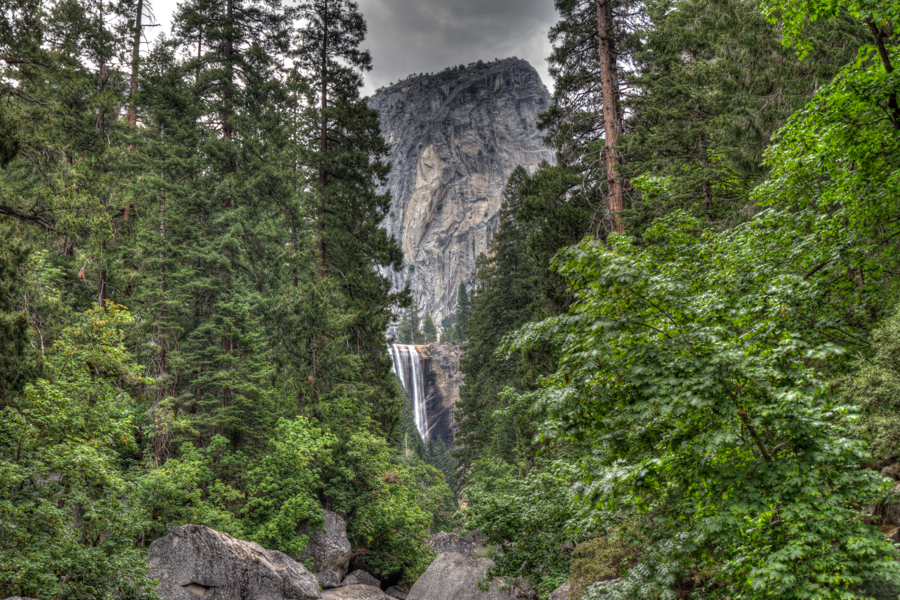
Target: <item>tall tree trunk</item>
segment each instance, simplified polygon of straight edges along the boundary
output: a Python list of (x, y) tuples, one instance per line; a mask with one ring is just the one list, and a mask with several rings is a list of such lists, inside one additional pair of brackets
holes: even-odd
[[(100, 256), (98, 262), (99, 267), (98, 272), (98, 276), (97, 299), (99, 308), (103, 309), (105, 303), (107, 291), (107, 272), (105, 266), (106, 241), (102, 241), (100, 245)], [(101, 145), (106, 137), (105, 122), (106, 106), (102, 104), (99, 112), (97, 121), (98, 135)], [(105, 62), (101, 62), (100, 67), (99, 95), (102, 96), (109, 76), (109, 69)], [(107, 200), (102, 191), (99, 195), (99, 201), (105, 213), (107, 206)], [(105, 171), (102, 160), (98, 172), (98, 182), (102, 184), (103, 176)]]
[(233, 28), (233, 0), (227, 0), (226, 5), (226, 24), (225, 47), (225, 67), (226, 81), (223, 96), (224, 103), (223, 112), (223, 134), (225, 138), (230, 139), (233, 137), (233, 125), (232, 121), (233, 107), (233, 89), (234, 79), (233, 56), (234, 51)]
[(608, 199), (613, 231), (623, 233), (623, 227), (618, 216), (624, 205), (624, 185), (619, 176), (619, 167), (621, 163), (621, 157), (617, 148), (620, 129), (619, 89), (613, 27), (612, 0), (598, 0), (597, 10), (598, 22), (600, 68), (603, 108), (605, 146), (604, 151), (607, 175)]
[[(327, 81), (328, 72), (327, 68), (328, 52), (328, 25), (329, 21), (328, 8), (328, 0), (324, 0), (322, 18), (323, 26), (323, 34), (320, 61), (321, 61), (321, 88), (320, 111), (321, 117), (319, 177), (320, 190), (317, 211), (317, 228), (318, 232), (317, 247), (319, 255), (319, 263), (317, 271), (317, 275), (320, 282), (324, 279), (325, 271), (325, 203), (326, 199), (325, 190), (328, 183), (325, 165), (325, 157), (328, 145), (328, 139), (327, 130), (328, 124), (326, 116), (327, 104)], [(318, 372), (318, 346), (323, 343), (323, 336), (321, 333), (314, 336), (311, 343), (312, 349), (312, 371), (309, 377), (310, 389), (310, 395), (312, 396)], [(302, 402), (298, 400), (298, 411), (302, 409)]]
[[(157, 384), (156, 397), (153, 408), (158, 412), (162, 402), (165, 398), (165, 388), (162, 383), (165, 379), (167, 370), (166, 368), (167, 354), (165, 340), (162, 332), (161, 321), (164, 315), (161, 313), (158, 317), (159, 321), (155, 333), (157, 348)], [(166, 293), (166, 285), (164, 261), (165, 255), (166, 223), (166, 202), (165, 187), (160, 189), (160, 224), (159, 228), (160, 242), (159, 258), (160, 262), (160, 298), (164, 300)], [(168, 438), (168, 434), (156, 430), (153, 443), (154, 461), (156, 468), (162, 464)]]
[(327, 101), (327, 77), (328, 13), (328, 1), (325, 0), (323, 14), (323, 37), (321, 53), (321, 100), (320, 104), (321, 116), (320, 151), (319, 177), (320, 189), (319, 201), (317, 209), (317, 222), (318, 236), (317, 247), (320, 257), (320, 262), (318, 270), (318, 276), (320, 280), (324, 277), (325, 261), (325, 244), (324, 239), (325, 225), (324, 221), (325, 209), (325, 189), (327, 185), (327, 177), (324, 160), (327, 149), (327, 121), (326, 117)]
[[(882, 28), (878, 27), (869, 19), (867, 23), (875, 41), (885, 71), (889, 74), (893, 72), (893, 67), (890, 61), (889, 53), (884, 40), (887, 36)], [(897, 94), (893, 92), (888, 95), (889, 118), (895, 129), (900, 129), (900, 107), (898, 104)]]
[(138, 0), (135, 16), (135, 26), (132, 44), (132, 55), (130, 84), (129, 107), (127, 121), (129, 126), (133, 127), (136, 126), (136, 95), (138, 88), (137, 82), (140, 56), (140, 41), (142, 30), (142, 22), (143, 0)]

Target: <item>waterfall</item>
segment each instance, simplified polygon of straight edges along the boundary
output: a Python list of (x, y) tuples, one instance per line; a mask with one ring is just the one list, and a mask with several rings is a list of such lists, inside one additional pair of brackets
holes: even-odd
[(392, 370), (397, 374), (411, 401), (416, 428), (425, 442), (428, 438), (428, 426), (425, 397), (424, 373), (422, 359), (419, 353), (413, 345), (391, 344)]

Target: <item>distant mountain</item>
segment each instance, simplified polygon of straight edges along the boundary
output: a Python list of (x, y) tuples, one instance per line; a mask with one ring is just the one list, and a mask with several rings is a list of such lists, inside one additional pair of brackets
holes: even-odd
[(448, 68), (437, 74), (414, 75), (390, 87), (379, 89), (368, 104), (379, 112), (383, 136), (392, 147), (391, 160), (393, 165), (388, 184), (393, 197), (391, 211), (382, 225), (400, 241), (406, 263), (401, 273), (384, 272), (397, 290), (409, 282), (423, 313), (430, 310), (437, 323), (455, 309), (459, 282), (471, 280), (479, 254), (487, 252), (491, 237), (496, 230), (503, 189), (512, 170), (519, 164), (532, 173), (542, 161), (553, 162), (553, 153), (545, 148), (535, 126), (537, 115), (549, 106), (550, 95), (534, 68), (524, 60), (513, 58), (487, 63), (480, 62)]

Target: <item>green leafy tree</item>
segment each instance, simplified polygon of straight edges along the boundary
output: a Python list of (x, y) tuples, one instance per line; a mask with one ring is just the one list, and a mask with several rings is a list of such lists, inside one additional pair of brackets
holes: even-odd
[[(483, 458), (476, 463), (474, 473), (466, 488), (465, 496), (468, 505), (464, 512), (467, 529), (476, 529), (483, 534), (486, 546), (507, 547), (501, 552), (495, 552), (495, 563), (490, 570), (491, 575), (511, 578), (525, 577), (543, 598), (569, 579), (572, 550), (577, 542), (586, 538), (589, 531), (575, 532), (585, 521), (579, 521), (579, 514), (571, 509), (574, 498), (571, 482), (577, 477), (575, 466), (564, 461), (554, 462), (543, 461), (525, 477), (521, 477), (514, 465), (495, 458)], [(517, 541), (512, 547), (507, 546), (509, 540)], [(554, 548), (556, 552), (548, 552), (547, 548)]]
[[(379, 577), (399, 577), (409, 584), (426, 568), (432, 556), (422, 542), (427, 538), (427, 529), (436, 517), (425, 509), (434, 504), (428, 499), (432, 494), (420, 486), (421, 480), (404, 466), (407, 459), (398, 457), (384, 438), (379, 434), (375, 423), (361, 415), (358, 406), (350, 397), (331, 402), (323, 419), (328, 431), (338, 439), (331, 447), (331, 460), (323, 470), (321, 496), (324, 507), (343, 515), (348, 524), (348, 535), (355, 548), (365, 554), (365, 559)], [(444, 484), (443, 478), (429, 478), (429, 486)]]
[(336, 438), (324, 432), (308, 419), (301, 417), (290, 421), (281, 419), (275, 429), (275, 437), (270, 441), (272, 449), (247, 476), (251, 483), (247, 486), (250, 497), (244, 509), (249, 526), (257, 526), (249, 535), (265, 547), (274, 547), (292, 555), (298, 555), (305, 549), (307, 540), (297, 534), (298, 525), (305, 522), (315, 526), (322, 519), (317, 493), (320, 489), (322, 469), (330, 454), (327, 447), (336, 442)]
[(848, 597), (875, 580), (896, 581), (895, 550), (879, 531), (858, 519), (856, 507), (884, 494), (886, 483), (873, 472), (857, 468), (867, 457), (865, 445), (848, 437), (847, 409), (837, 402), (813, 361), (839, 358), (841, 349), (827, 330), (809, 328), (802, 314), (806, 302), (818, 302), (773, 251), (781, 240), (772, 236), (765, 217), (720, 237), (694, 237), (698, 221), (676, 214), (648, 231), (652, 245), (637, 251), (624, 239), (610, 247), (588, 240), (561, 253), (555, 263), (577, 297), (568, 315), (523, 328), (512, 346), (518, 348), (546, 342), (560, 344), (560, 368), (546, 381), (546, 390), (533, 395), (533, 410), (546, 412), (544, 429), (559, 439), (590, 443), (593, 450), (584, 472), (584, 499), (603, 509), (603, 525), (623, 524), (641, 516), (640, 533), (648, 538), (634, 564), (617, 580), (600, 583), (593, 591), (623, 598), (641, 589), (664, 595), (679, 587), (684, 570), (701, 569), (730, 595), (749, 598), (776, 593), (780, 598)]
[(64, 330), (61, 337), (46, 354), (44, 376), (27, 385), (20, 400), (3, 402), (0, 430), (0, 526), (4, 542), (0, 547), (0, 592), (4, 595), (29, 595), (49, 598), (90, 597), (155, 598), (155, 592), (146, 579), (146, 554), (132, 543), (147, 516), (132, 495), (134, 489), (120, 466), (136, 452), (133, 422), (135, 404), (124, 387), (141, 385), (140, 369), (132, 363), (125, 347), (123, 328), (132, 322), (129, 313), (110, 302), (104, 309), (94, 308)]

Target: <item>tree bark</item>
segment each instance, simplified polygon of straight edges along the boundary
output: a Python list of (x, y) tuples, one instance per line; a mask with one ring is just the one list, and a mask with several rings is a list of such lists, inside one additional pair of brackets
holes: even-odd
[(140, 57), (140, 40), (142, 29), (143, 0), (138, 0), (135, 16), (135, 28), (132, 43), (132, 55), (130, 85), (129, 107), (127, 121), (129, 126), (133, 127), (136, 126), (136, 100), (135, 98), (138, 88), (137, 80)]
[(621, 163), (621, 157), (617, 147), (620, 128), (620, 115), (618, 78), (613, 29), (612, 0), (598, 0), (597, 8), (599, 43), (600, 73), (602, 93), (605, 145), (604, 152), (607, 175), (609, 209), (613, 231), (619, 233), (624, 231), (619, 215), (624, 206), (624, 186), (619, 174), (619, 167)]
[[(882, 29), (878, 27), (870, 20), (867, 23), (872, 34), (875, 39), (876, 45), (885, 70), (889, 74), (893, 72), (893, 68), (885, 43), (885, 35)], [(895, 129), (900, 129), (900, 106), (898, 106), (898, 101), (896, 93), (890, 93), (888, 99), (889, 117)]]
[[(157, 382), (156, 399), (154, 405), (158, 416), (160, 407), (165, 397), (165, 388), (162, 383), (166, 376), (166, 364), (167, 358), (166, 347), (161, 325), (158, 321), (155, 334), (157, 346)], [(160, 262), (160, 299), (165, 298), (166, 290), (165, 268), (163, 264), (165, 253), (166, 225), (166, 201), (165, 188), (160, 188), (160, 224), (159, 228), (160, 242), (159, 258)], [(157, 430), (153, 442), (154, 462), (157, 469), (163, 462), (168, 435)], [(163, 313), (158, 317), (161, 322)]]
[(233, 34), (233, 0), (227, 0), (226, 5), (226, 24), (225, 47), (225, 66), (226, 82), (223, 94), (223, 134), (225, 138), (230, 139), (233, 137), (233, 125), (232, 121), (233, 105), (232, 89), (234, 81), (233, 58), (234, 49)]
[(325, 259), (325, 244), (324, 239), (325, 225), (324, 221), (325, 211), (325, 189), (327, 185), (327, 177), (324, 160), (327, 149), (327, 121), (326, 117), (327, 101), (327, 65), (328, 25), (328, 0), (325, 0), (322, 18), (323, 24), (323, 33), (321, 55), (321, 100), (320, 104), (321, 118), (320, 149), (319, 178), (320, 188), (319, 201), (317, 209), (317, 224), (318, 234), (317, 247), (320, 257), (320, 262), (318, 270), (318, 280), (324, 279)]
[[(100, 245), (100, 255), (98, 263), (98, 278), (97, 297), (99, 309), (103, 309), (105, 304), (107, 289), (107, 274), (104, 263), (105, 259), (106, 242), (102, 241)], [(99, 74), (98, 95), (102, 97), (109, 77), (109, 68), (105, 61), (105, 57), (100, 61), (99, 70)], [(105, 104), (101, 103), (101, 107), (98, 116), (97, 121), (98, 137), (101, 145), (107, 136), (105, 125), (105, 116), (107, 108)], [(101, 183), (105, 171), (102, 161), (98, 171), (97, 181)], [(99, 196), (99, 200), (105, 212), (107, 207), (107, 201), (101, 190)], [(100, 21), (102, 24), (104, 16), (101, 3)]]

